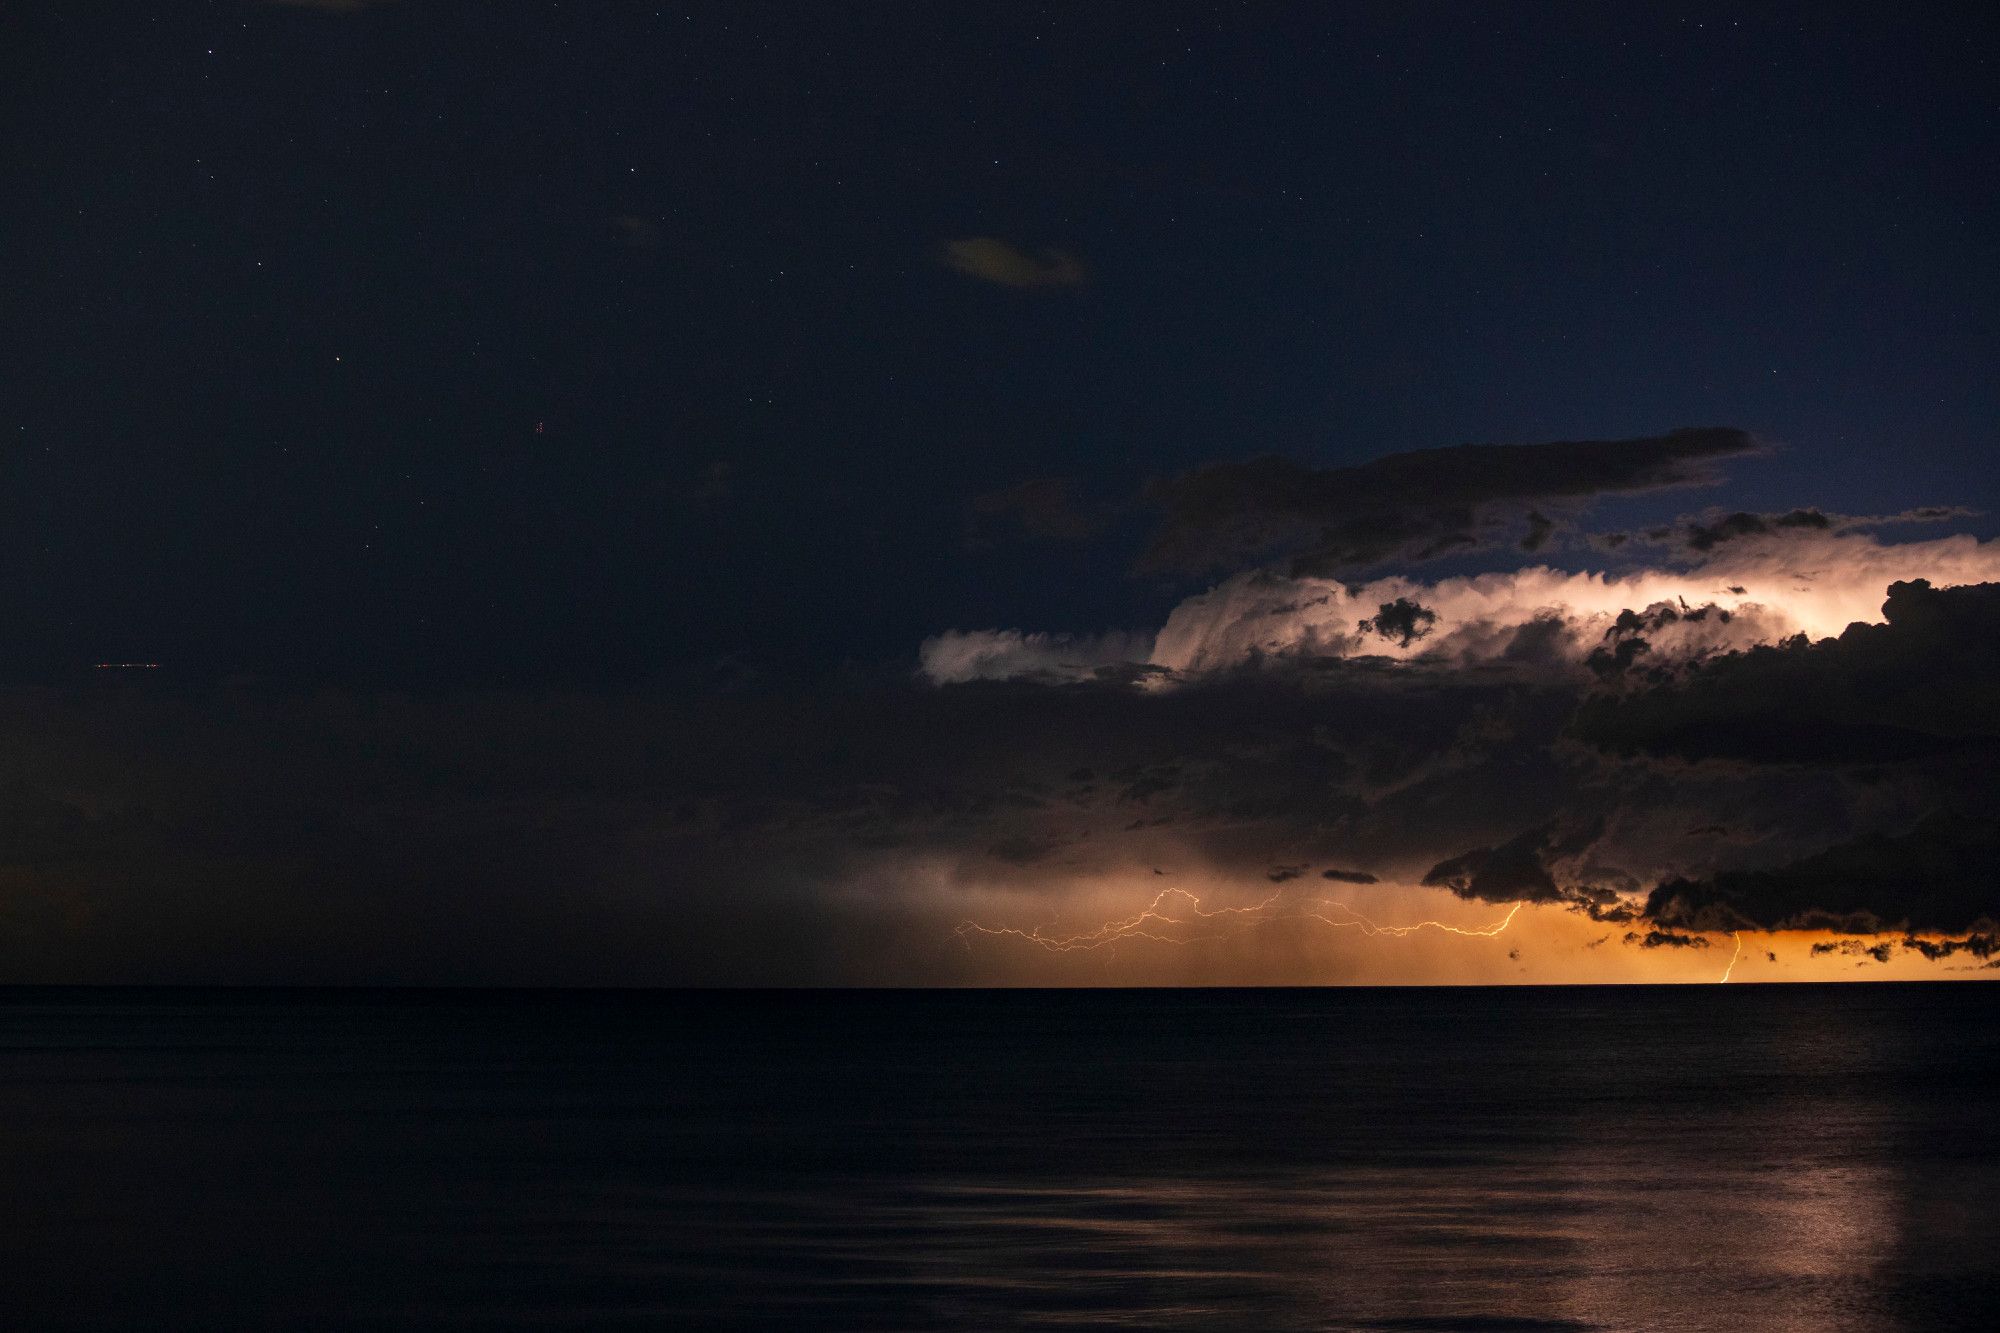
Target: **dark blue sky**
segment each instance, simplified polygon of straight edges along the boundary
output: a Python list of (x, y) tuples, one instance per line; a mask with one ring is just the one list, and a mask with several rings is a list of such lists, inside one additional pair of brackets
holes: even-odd
[[(0, 243), (11, 257), (0, 482), (0, 674), (45, 679), (101, 659), (153, 659), (197, 679), (245, 672), (354, 683), (604, 682), (680, 676), (724, 657), (776, 672), (905, 664), (918, 638), (952, 625), (1149, 626), (1185, 587), (1131, 576), (1147, 520), (1129, 508), (1087, 545), (967, 544), (970, 501), (1031, 477), (1074, 477), (1083, 498), (1115, 502), (1200, 463), (1273, 452), (1326, 466), (1441, 444), (1639, 436), (1686, 424), (1738, 425), (1786, 448), (1731, 467), (1729, 491), (1605, 506), (1611, 519), (1705, 505), (1880, 512), (1931, 502), (1997, 508), (1996, 23), (1982, 7), (1557, 6), (885, 7), (399, 2), (344, 12), (262, 3), (13, 8)], [(1088, 281), (1022, 288), (979, 280), (941, 262), (946, 242), (975, 236), (1076, 257)]]

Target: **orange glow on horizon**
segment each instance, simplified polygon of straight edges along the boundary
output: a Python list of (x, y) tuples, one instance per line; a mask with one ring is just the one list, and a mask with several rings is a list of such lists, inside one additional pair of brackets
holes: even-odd
[[(2000, 979), (1995, 961), (1971, 956), (1927, 960), (1898, 933), (1862, 937), (1823, 931), (1730, 931), (1727, 957), (1716, 956), (1723, 932), (1679, 934), (1672, 944), (1642, 947), (1643, 924), (1599, 922), (1567, 905), (1514, 902), (1498, 920), (1455, 922), (1434, 911), (1413, 920), (1396, 916), (1427, 901), (1473, 906), (1437, 890), (1398, 884), (1371, 886), (1366, 911), (1350, 902), (1270, 893), (1238, 906), (1209, 905), (1228, 898), (1228, 881), (1219, 878), (1200, 892), (1177, 886), (1157, 891), (1141, 908), (1069, 929), (1056, 924), (1069, 912), (1046, 911), (1040, 925), (1010, 926), (970, 916), (953, 929), (962, 962), (953, 969), (961, 983), (984, 985), (1224, 985), (1731, 984), (1890, 980)], [(1099, 881), (1067, 885), (1072, 908), (1111, 889)]]
[[(1282, 894), (1273, 894), (1253, 906), (1203, 911), (1198, 896), (1180, 887), (1161, 890), (1144, 910), (1130, 917), (1105, 923), (1094, 930), (1065, 937), (1046, 936), (1040, 926), (1024, 931), (1017, 928), (988, 926), (968, 920), (956, 928), (961, 940), (969, 933), (1020, 938), (1055, 953), (1098, 948), (1121, 939), (1138, 938), (1172, 945), (1222, 937), (1216, 933), (1190, 936), (1157, 934), (1156, 928), (1189, 926), (1225, 918), (1239, 918), (1238, 931), (1281, 921), (1316, 920), (1334, 927), (1358, 927), (1364, 935), (1402, 937), (1427, 928), (1469, 937), (1494, 937), (1506, 929), (1525, 904), (1517, 903), (1495, 926), (1479, 929), (1467, 929), (1431, 919), (1405, 925), (1380, 925), (1344, 903), (1326, 899), (1312, 899), (1296, 905), (1300, 910), (1259, 916), (1278, 907)], [(1168, 899), (1186, 900), (1191, 917), (1176, 917), (1159, 910)], [(1325, 914), (1326, 908), (1346, 914), (1338, 919)]]
[(1729, 981), (1737, 961), (1740, 959), (1742, 949), (1741, 932), (1730, 932), (1734, 943), (1734, 949), (1729, 963), (1717, 984), (1725, 984)]

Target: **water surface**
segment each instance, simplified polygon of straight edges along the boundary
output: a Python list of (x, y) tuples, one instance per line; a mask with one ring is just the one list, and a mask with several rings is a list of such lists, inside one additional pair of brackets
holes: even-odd
[(38, 1329), (841, 1328), (1042, 1327), (1344, 1329), (1991, 1329), (2000, 1323), (2000, 986), (1850, 986), (1292, 991), (623, 993), (0, 990), (0, 1304), (13, 1326)]

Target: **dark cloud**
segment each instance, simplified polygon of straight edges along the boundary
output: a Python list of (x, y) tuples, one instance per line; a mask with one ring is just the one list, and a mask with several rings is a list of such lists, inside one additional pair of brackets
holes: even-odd
[[(1593, 650), (1586, 659), (1586, 665), (1603, 680), (1622, 676), (1631, 671), (1644, 655), (1651, 651), (1651, 645), (1645, 638), (1634, 635), (1615, 638)], [(1606, 635), (1615, 634), (1615, 629)]]
[(1562, 850), (1553, 828), (1534, 828), (1498, 846), (1477, 848), (1439, 862), (1423, 878), (1424, 885), (1445, 887), (1462, 897), (1493, 902), (1562, 900), (1568, 896), (1559, 888), (1549, 869), (1549, 861)]
[(1687, 526), (1683, 535), (1686, 546), (1695, 552), (1706, 552), (1725, 542), (1747, 535), (1762, 535), (1790, 530), (1824, 531), (1833, 527), (1833, 520), (1817, 509), (1797, 509), (1781, 515), (1762, 515), (1745, 512), (1736, 512), (1706, 524), (1694, 523)]
[[(1162, 866), (1280, 884), (1311, 873), (1340, 884), (1427, 882), (1473, 901), (1556, 903), (1640, 937), (1774, 925), (1969, 940), (1992, 933), (1990, 868), (2000, 856), (1975, 757), (1925, 755), (1886, 777), (1841, 766), (1687, 764), (1565, 741), (1580, 699), (1598, 689), (1647, 696), (1660, 688), (1599, 685), (1578, 669), (1466, 670), (1430, 661), (1267, 659), (1167, 685), (1131, 673), (934, 687), (878, 681), (810, 690), (732, 672), (730, 693), (688, 683), (603, 697), (524, 692), (413, 697), (232, 688), (188, 697), (162, 683), (36, 693), (0, 691), (0, 970), (27, 979), (397, 980), (667, 984), (952, 979), (964, 955), (936, 948), (953, 924), (892, 896), (898, 867), (922, 866), (921, 885), (1110, 882)], [(1881, 679), (1896, 678), (1909, 643), (1954, 643), (1970, 632), (1956, 592), (1900, 589)], [(1875, 639), (1843, 636), (1826, 648), (1875, 654)]]
[(1151, 485), (1149, 496), (1165, 513), (1143, 561), (1150, 568), (1200, 570), (1242, 564), (1279, 550), (1292, 549), (1294, 572), (1330, 575), (1395, 559), (1425, 560), (1455, 549), (1491, 544), (1500, 538), (1499, 528), (1526, 508), (1556, 501), (1583, 502), (1595, 496), (1702, 484), (1713, 480), (1717, 461), (1757, 451), (1757, 441), (1740, 429), (1686, 428), (1660, 437), (1518, 445), (1465, 445), (1392, 455), (1353, 467), (1320, 469), (1274, 456), (1214, 465)]
[(1356, 859), (1412, 879), (1446, 847), (1533, 822), (1553, 775), (1538, 752), (1520, 757), (1491, 797), (1481, 755), (1518, 737), (1553, 738), (1567, 709), (1562, 696), (1504, 683), (1412, 680), (1365, 670), (1246, 674), (1155, 694), (1120, 683), (788, 690), (754, 683), (735, 693), (300, 695), (243, 688), (184, 698), (161, 686), (0, 698), (0, 970), (20, 979), (701, 984), (949, 979), (963, 952), (939, 951), (953, 924), (880, 887), (899, 882), (884, 863), (1006, 880), (1195, 863), (1253, 880)]
[(1500, 661), (1512, 665), (1564, 670), (1570, 660), (1574, 634), (1569, 623), (1560, 614), (1542, 613), (1518, 627), (1500, 656)]
[(1702, 558), (1731, 543), (1746, 538), (1799, 538), (1803, 541), (1827, 532), (1856, 532), (1919, 522), (1939, 522), (1976, 516), (1976, 511), (1957, 504), (1927, 504), (1892, 514), (1837, 514), (1809, 506), (1768, 514), (1739, 510), (1713, 510), (1641, 532), (1596, 532), (1589, 540), (1611, 551), (1637, 538), (1655, 546), (1669, 546), (1681, 554)]
[(1431, 633), (1438, 618), (1436, 612), (1408, 598), (1399, 598), (1382, 604), (1375, 616), (1359, 620), (1357, 628), (1364, 633), (1371, 633), (1405, 648)]
[[(1673, 546), (1693, 555), (1704, 556), (1729, 543), (1746, 538), (1803, 537), (1830, 532), (1846, 533), (1906, 524), (1934, 523), (1975, 516), (1973, 511), (1962, 507), (1937, 505), (1920, 507), (1885, 515), (1850, 515), (1829, 513), (1813, 507), (1803, 507), (1780, 513), (1728, 512), (1713, 511), (1693, 519), (1682, 519), (1677, 525), (1654, 529), (1645, 534), (1647, 541)], [(1600, 534), (1600, 543), (1618, 535), (1620, 541), (1630, 539), (1624, 534)]]
[(1641, 914), (1639, 907), (1619, 899), (1599, 900), (1579, 896), (1573, 899), (1575, 909), (1581, 911), (1594, 921), (1604, 924), (1627, 924), (1638, 920)]
[(1683, 600), (1678, 606), (1663, 601), (1650, 605), (1642, 611), (1628, 608), (1621, 611), (1602, 635), (1602, 641), (1586, 657), (1585, 664), (1598, 678), (1607, 680), (1625, 677), (1652, 652), (1652, 640), (1646, 637), (1671, 625), (1704, 623), (1710, 621), (1725, 625), (1733, 620), (1733, 613), (1712, 603), (1690, 608)]
[(1056, 288), (1080, 285), (1088, 281), (1090, 272), (1078, 258), (1062, 250), (1050, 249), (1031, 254), (1003, 240), (991, 237), (973, 237), (949, 241), (942, 247), (942, 259), (947, 266), (963, 274), (987, 282), (1015, 288)]
[(1920, 580), (1890, 586), (1880, 626), (1856, 623), (1836, 638), (1813, 644), (1803, 639), (1714, 658), (1653, 688), (1592, 698), (1579, 711), (1574, 734), (1615, 753), (1773, 762), (1870, 764), (1950, 753), (1990, 754), (2000, 742), (2000, 584), (1937, 589)]
[(1902, 834), (1871, 833), (1775, 868), (1726, 871), (1700, 879), (1671, 878), (1653, 890), (1645, 907), (1649, 919), (1695, 929), (1777, 928), (1832, 929), (1871, 934), (1889, 930), (1955, 934), (1990, 927), (2000, 916), (2000, 882), (1993, 870), (2000, 862), (2000, 819), (1939, 812)]
[(1703, 936), (1686, 934), (1657, 929), (1644, 932), (1627, 932), (1624, 938), (1627, 943), (1635, 943), (1643, 949), (1655, 949), (1664, 947), (1679, 948), (1710, 948), (1710, 941)]
[(1906, 936), (1900, 943), (1904, 950), (1917, 953), (1929, 960), (1936, 961), (1964, 952), (1981, 959), (1991, 958), (2000, 951), (2000, 936), (1992, 933), (1975, 933), (1959, 939), (1926, 939)]
[(1894, 945), (1888, 942), (1872, 943), (1859, 939), (1846, 939), (1837, 941), (1814, 943), (1810, 949), (1810, 955), (1817, 957), (1835, 955), (1870, 959), (1879, 963), (1887, 963), (1893, 955)]

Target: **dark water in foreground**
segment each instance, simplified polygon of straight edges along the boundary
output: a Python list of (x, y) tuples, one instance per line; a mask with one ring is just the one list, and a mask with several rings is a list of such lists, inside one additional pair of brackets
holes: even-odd
[(1531, 990), (786, 994), (0, 991), (0, 1323), (21, 1328), (1127, 1327), (1375, 1329), (1992, 1329), (2000, 1320), (2000, 985)]

